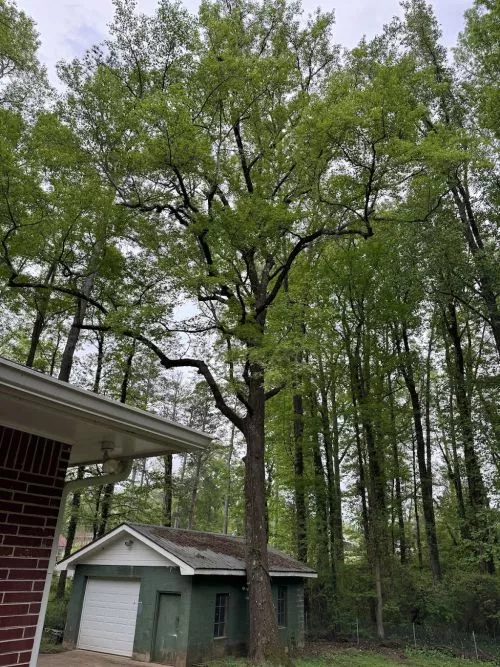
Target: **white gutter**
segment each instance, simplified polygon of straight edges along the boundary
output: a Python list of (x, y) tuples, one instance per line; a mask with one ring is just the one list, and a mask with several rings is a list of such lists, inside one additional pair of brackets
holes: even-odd
[(116, 473), (68, 481), (63, 488), (50, 558), (43, 592), (30, 663), (30, 667), (37, 667), (40, 647), (53, 574), (57, 558), (59, 536), (64, 518), (65, 506), (68, 494), (80, 489), (93, 486), (99, 486), (126, 480), (132, 471), (133, 459), (120, 461), (120, 470)]

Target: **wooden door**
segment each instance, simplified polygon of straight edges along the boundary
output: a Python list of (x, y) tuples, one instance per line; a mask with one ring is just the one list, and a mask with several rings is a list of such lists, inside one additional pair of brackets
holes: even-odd
[(157, 617), (156, 625), (152, 661), (164, 664), (174, 663), (179, 646), (178, 642), (179, 638), (180, 617), (181, 607), (181, 595), (174, 593), (160, 593), (158, 599)]

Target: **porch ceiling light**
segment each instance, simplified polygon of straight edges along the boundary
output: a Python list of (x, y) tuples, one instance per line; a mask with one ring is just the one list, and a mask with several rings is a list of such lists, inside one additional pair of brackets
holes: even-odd
[(118, 472), (120, 464), (119, 460), (112, 458), (111, 454), (115, 447), (114, 443), (110, 441), (101, 441), (101, 449), (103, 453), (103, 457), (102, 472), (105, 474), (113, 474)]

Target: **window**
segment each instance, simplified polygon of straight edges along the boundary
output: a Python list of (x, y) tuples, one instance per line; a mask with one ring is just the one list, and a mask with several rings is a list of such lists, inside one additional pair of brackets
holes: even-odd
[(286, 627), (287, 621), (287, 588), (284, 586), (278, 586), (277, 609), (277, 620), (278, 626), (282, 627)]
[(227, 593), (218, 593), (216, 596), (214, 630), (214, 637), (226, 637), (226, 627), (228, 606), (229, 594)]

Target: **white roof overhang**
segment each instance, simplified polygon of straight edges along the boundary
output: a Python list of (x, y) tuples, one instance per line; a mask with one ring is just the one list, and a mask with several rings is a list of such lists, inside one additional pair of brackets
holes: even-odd
[(103, 461), (102, 442), (113, 442), (112, 457), (118, 459), (137, 458), (186, 451), (197, 451), (205, 449), (211, 442), (211, 436), (180, 425), (158, 416), (123, 404), (111, 399), (71, 385), (7, 360), (0, 357), (0, 424), (9, 427), (72, 445), (70, 466)]

